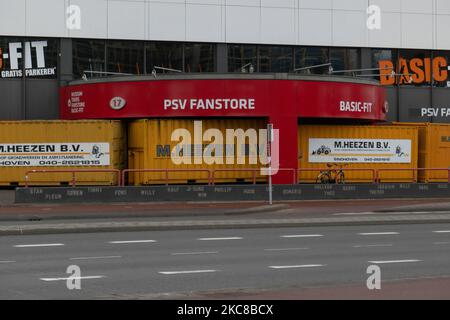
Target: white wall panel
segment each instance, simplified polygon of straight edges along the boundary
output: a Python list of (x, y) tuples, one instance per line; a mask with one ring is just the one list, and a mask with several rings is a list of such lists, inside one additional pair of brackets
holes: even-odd
[(81, 9), (81, 30), (73, 30), (67, 31), (70, 37), (75, 37), (98, 38), (107, 38), (108, 34), (108, 21), (107, 17), (108, 9), (108, 4), (107, 0), (70, 0), (68, 5), (78, 5)]
[(436, 47), (443, 49), (450, 50), (450, 38), (448, 30), (450, 30), (450, 15), (441, 15), (437, 16), (437, 35), (436, 39), (437, 39)]
[(260, 43), (261, 31), (261, 7), (231, 6), (226, 7), (226, 42), (237, 43)]
[(401, 46), (407, 48), (414, 48), (433, 49), (433, 28), (432, 15), (416, 14), (402, 14), (402, 41)]
[(366, 10), (368, 6), (368, 0), (333, 0), (333, 9), (336, 10), (344, 10), (351, 11), (349, 10), (356, 11), (366, 11)]
[(366, 27), (366, 21), (367, 17), (365, 12), (353, 11), (333, 11), (333, 45), (338, 46), (349, 46), (364, 47), (368, 46), (368, 30)]
[(333, 0), (299, 0), (299, 8), (308, 9), (324, 9), (331, 10), (333, 6)]
[(409, 13), (428, 14), (432, 14), (433, 12), (433, 4), (434, 0), (402, 0), (402, 12), (405, 13)]
[(44, 35), (54, 37), (62, 36), (65, 32), (66, 28), (65, 21), (65, 1), (59, 0), (26, 0), (26, 7), (24, 12), (26, 19), (26, 33), (30, 36), (37, 36)]
[(297, 44), (296, 19), (296, 12), (286, 8), (262, 8), (261, 17), (261, 42), (265, 43), (282, 44)]
[(4, 35), (25, 34), (26, 32), (26, 15), (25, 17), (26, 0), (0, 0), (0, 34)]
[(299, 14), (299, 44), (306, 45), (330, 45), (332, 42), (332, 10), (312, 10), (300, 9)]
[[(0, 35), (99, 38), (111, 38), (155, 40), (276, 44), (284, 44), (377, 47), (448, 49), (448, 37), (450, 9), (450, 0), (0, 0)], [(66, 7), (71, 4), (79, 5), (82, 11), (82, 30), (67, 30), (66, 25)], [(382, 12), (382, 30), (368, 30), (366, 26), (367, 15), (366, 10), (369, 5), (379, 5)]]
[(154, 2), (150, 2), (149, 5), (148, 17), (149, 25), (149, 39), (161, 40), (165, 40), (186, 41), (186, 7), (185, 3), (178, 3)]
[(448, 0), (436, 0), (436, 12), (439, 14), (450, 14), (450, 1)]
[(108, 5), (108, 37), (115, 39), (145, 39), (145, 30), (146, 26), (145, 19), (145, 13), (146, 7), (145, 2), (133, 2), (129, 0), (124, 0), (120, 1), (110, 1)]
[(379, 6), (382, 12), (393, 12), (400, 13), (401, 11), (401, 0), (369, 0), (369, 5), (375, 5)]
[(401, 15), (400, 13), (392, 13), (388, 12), (383, 14), (382, 19), (382, 28), (379, 30), (371, 30), (368, 32), (369, 36), (369, 47), (397, 47), (399, 43), (401, 43), (402, 36)]
[(222, 26), (222, 7), (218, 5), (217, 5), (186, 4), (186, 41), (224, 42), (224, 34)]

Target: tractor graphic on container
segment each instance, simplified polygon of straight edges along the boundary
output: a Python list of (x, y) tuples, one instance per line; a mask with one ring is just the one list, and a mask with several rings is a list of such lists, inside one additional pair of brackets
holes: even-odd
[(324, 154), (325, 155), (329, 155), (331, 153), (331, 149), (330, 148), (323, 145), (315, 151), (313, 151), (312, 155), (320, 155)]

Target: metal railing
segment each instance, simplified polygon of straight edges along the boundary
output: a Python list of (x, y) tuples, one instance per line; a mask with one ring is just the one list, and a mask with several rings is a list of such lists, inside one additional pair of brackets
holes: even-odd
[(117, 176), (117, 181), (118, 179), (117, 185), (121, 187), (121, 171), (118, 169), (73, 169), (71, 170), (31, 170), (26, 172), (25, 175), (25, 187), (28, 188), (30, 180), (29, 177), (30, 174), (47, 174), (64, 173), (68, 173), (72, 174), (70, 185), (75, 188), (77, 182), (76, 178), (76, 174), (79, 173), (115, 173)]
[[(74, 188), (77, 184), (77, 174), (84, 173), (115, 173), (117, 176), (117, 186), (126, 186), (126, 178), (129, 173), (161, 173), (165, 176), (161, 179), (152, 179), (157, 180), (164, 181), (165, 185), (169, 185), (170, 181), (177, 180), (185, 180), (178, 177), (171, 179), (170, 173), (192, 173), (196, 172), (200, 173), (204, 173), (205, 177), (199, 179), (205, 179), (209, 185), (215, 185), (217, 180), (222, 179), (250, 179), (248, 178), (242, 178), (237, 175), (233, 178), (227, 177), (218, 178), (217, 175), (222, 172), (233, 172), (237, 173), (244, 172), (251, 172), (251, 183), (256, 184), (258, 180), (263, 178), (267, 180), (268, 176), (261, 174), (261, 168), (225, 168), (221, 169), (126, 169), (122, 170), (116, 169), (83, 169), (61, 170), (30, 170), (25, 173), (25, 187), (30, 187), (30, 174), (54, 174), (61, 173), (72, 174), (70, 184)], [(298, 169), (288, 168), (277, 169), (277, 174), (289, 171), (292, 175), (292, 184), (298, 184), (305, 180), (311, 180), (311, 178), (302, 178), (302, 173), (311, 172), (316, 172), (315, 180), (322, 172), (331, 172), (335, 174), (341, 170), (345, 173), (350, 172), (365, 172), (370, 173), (370, 177), (359, 180), (368, 180), (372, 183), (381, 183), (385, 180), (396, 180), (389, 177), (383, 178), (383, 173), (392, 172), (409, 172), (413, 174), (410, 176), (395, 178), (398, 180), (409, 180), (413, 183), (419, 182), (419, 172), (447, 172), (446, 179), (450, 184), (450, 168), (349, 168), (302, 168)], [(442, 177), (433, 177), (429, 179), (437, 179), (442, 180)], [(335, 179), (337, 184), (339, 179)], [(51, 179), (47, 182), (53, 182)]]
[[(370, 172), (371, 174), (371, 179), (370, 179), (372, 183), (376, 183), (378, 175), (377, 170), (378, 169), (366, 168), (341, 168), (343, 169), (337, 168), (300, 168), (302, 169), (297, 169), (298, 178), (297, 183), (300, 183), (301, 173), (304, 172), (316, 172), (319, 174), (318, 175), (323, 172), (330, 172), (337, 173), (338, 171), (347, 172)], [(335, 178), (335, 183), (337, 184), (339, 180)], [(317, 175), (316, 178), (318, 177)]]
[(381, 184), (382, 178), (380, 174), (380, 173), (384, 172), (401, 171), (408, 172), (412, 172), (413, 174), (412, 181), (413, 183), (417, 183), (419, 179), (419, 172), (436, 171), (446, 171), (447, 173), (447, 182), (450, 183), (450, 168), (406, 168), (402, 169), (386, 168), (376, 169), (376, 182)]

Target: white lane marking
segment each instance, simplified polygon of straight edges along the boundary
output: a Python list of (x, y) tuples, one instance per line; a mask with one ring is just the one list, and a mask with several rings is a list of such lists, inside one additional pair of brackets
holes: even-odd
[(16, 245), (13, 247), (19, 248), (23, 248), (40, 247), (49, 247), (64, 246), (64, 244), (58, 243), (55, 243), (51, 244), (34, 244), (20, 245)]
[(14, 263), (17, 261), (0, 261), (0, 264), (5, 264)]
[(128, 244), (145, 243), (154, 243), (157, 241), (155, 240), (134, 240), (130, 241), (111, 241), (107, 243), (114, 244)]
[(203, 241), (213, 241), (230, 240), (241, 240), (244, 238), (240, 237), (223, 237), (221, 238), (199, 238), (196, 240)]
[(391, 247), (394, 245), (392, 244), (373, 244), (371, 245), (356, 245), (352, 247), (355, 248), (363, 248), (380, 247)]
[(378, 232), (374, 233), (358, 233), (358, 235), (367, 236), (385, 235), (398, 235), (401, 233), (395, 232)]
[(421, 262), (421, 260), (413, 259), (409, 259), (411, 260), (395, 260), (377, 261), (368, 261), (369, 263), (376, 264), (386, 264), (403, 263), (408, 263)]
[(105, 259), (109, 259), (122, 258), (122, 256), (97, 256), (95, 257), (82, 257), (70, 258), (70, 260), (88, 260)]
[(213, 251), (209, 252), (184, 252), (172, 253), (170, 254), (176, 256), (179, 255), (203, 255), (214, 254), (218, 254), (218, 251)]
[(450, 233), (450, 230), (440, 230), (438, 231), (433, 231), (433, 233)]
[(185, 274), (189, 274), (206, 273), (213, 273), (218, 271), (216, 270), (190, 270), (186, 271), (165, 271), (157, 272), (164, 275), (172, 275)]
[(308, 250), (310, 249), (305, 247), (303, 248), (274, 248), (264, 249), (264, 251), (289, 251), (304, 250)]
[(301, 268), (312, 268), (319, 267), (323, 267), (326, 265), (318, 264), (310, 264), (308, 265), (295, 265), (277, 266), (269, 266), (269, 268), (274, 269), (284, 269)]
[(48, 282), (57, 281), (66, 281), (70, 279), (71, 280), (82, 280), (99, 279), (107, 277), (102, 275), (100, 276), (92, 276), (76, 277), (58, 278), (40, 278), (40, 280)]
[(303, 235), (282, 235), (281, 238), (301, 238), (318, 237), (323, 237), (323, 235), (319, 234), (307, 234)]
[(450, 243), (450, 242), (436, 242), (432, 244), (436, 245), (449, 245)]

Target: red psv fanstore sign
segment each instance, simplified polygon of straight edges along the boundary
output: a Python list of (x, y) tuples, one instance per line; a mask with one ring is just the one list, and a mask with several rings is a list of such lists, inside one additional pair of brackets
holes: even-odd
[(131, 81), (112, 81), (85, 83), (66, 86), (61, 89), (61, 119), (107, 119), (130, 118), (202, 117), (269, 117), (333, 118), (375, 121), (382, 121), (386, 119), (387, 105), (385, 101), (385, 90), (376, 84), (329, 81), (258, 79), (220, 79), (140, 80)]

